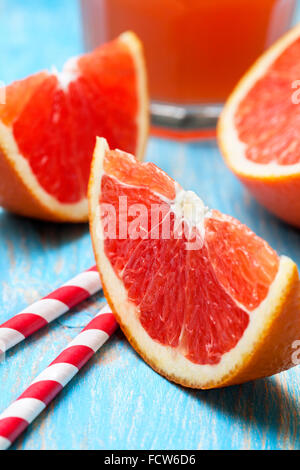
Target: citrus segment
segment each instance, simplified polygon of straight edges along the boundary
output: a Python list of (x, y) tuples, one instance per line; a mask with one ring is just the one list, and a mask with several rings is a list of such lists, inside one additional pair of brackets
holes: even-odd
[[(83, 220), (87, 218), (86, 196), (92, 155), (97, 135), (104, 136), (113, 147), (118, 147), (135, 154), (137, 158), (142, 158), (147, 134), (147, 103), (146, 80), (141, 47), (137, 38), (131, 33), (125, 33), (117, 39), (100, 47), (93, 52), (70, 60), (66, 63), (62, 72), (44, 72), (6, 87), (7, 104), (0, 106), (0, 141), (1, 159), (6, 158), (6, 164), (14, 168), (19, 175), (20, 185), (24, 185), (41, 206), (38, 215), (42, 218), (46, 218), (70, 221)], [(24, 215), (37, 216), (20, 202), (12, 201), (8, 194), (0, 194), (2, 206)]]
[(47, 76), (47, 72), (41, 72), (23, 80), (15, 82), (9, 86), (5, 87), (5, 105), (0, 104), (0, 118), (3, 123), (7, 125), (11, 125), (15, 118), (17, 116), (21, 113), (23, 109), (26, 104), (31, 98), (33, 94), (40, 84), (45, 80)]
[[(294, 263), (286, 258), (280, 258), (268, 244), (235, 219), (207, 209), (196, 195), (182, 189), (179, 185), (153, 164), (135, 162), (133, 157), (123, 152), (110, 151), (105, 142), (100, 138), (96, 147), (89, 190), (91, 234), (97, 262), (106, 295), (125, 333), (133, 345), (154, 368), (173, 380), (188, 385), (202, 387), (225, 384), (225, 375), (230, 372), (234, 376), (237, 370), (248, 362), (263, 331), (280, 302), (280, 294), (288, 296), (290, 277), (296, 269)], [(149, 178), (151, 171), (155, 180), (159, 174), (159, 185)], [(198, 218), (193, 214), (198, 208)], [(283, 280), (283, 270), (288, 277)], [(246, 347), (246, 357), (241, 353)], [(278, 283), (284, 284), (279, 290)], [(294, 333), (300, 330), (299, 324)]]
[(278, 270), (279, 263), (279, 259), (275, 251), (263, 240), (257, 236), (247, 227), (231, 217), (224, 215), (217, 211), (213, 211), (213, 217), (206, 220), (206, 237), (209, 253), (210, 260), (213, 265), (217, 278), (231, 296), (246, 308), (251, 311), (258, 307), (267, 295), (269, 288), (275, 277)]
[(104, 160), (104, 168), (107, 174), (114, 176), (119, 181), (128, 184), (148, 188), (157, 193), (163, 196), (171, 198), (175, 198), (175, 190), (174, 181), (152, 163), (148, 162), (144, 165), (136, 164), (136, 160), (129, 155), (127, 159), (125, 159), (122, 153), (118, 151), (111, 151), (112, 158)]

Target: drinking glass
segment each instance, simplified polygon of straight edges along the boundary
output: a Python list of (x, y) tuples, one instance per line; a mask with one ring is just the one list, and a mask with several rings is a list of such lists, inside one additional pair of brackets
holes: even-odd
[(144, 45), (149, 81), (151, 102), (152, 124), (180, 130), (196, 130), (200, 132), (214, 127), (223, 104), (238, 80), (259, 55), (289, 28), (296, 0), (81, 0), (85, 43), (88, 50), (114, 38), (126, 30), (132, 30), (139, 36)]

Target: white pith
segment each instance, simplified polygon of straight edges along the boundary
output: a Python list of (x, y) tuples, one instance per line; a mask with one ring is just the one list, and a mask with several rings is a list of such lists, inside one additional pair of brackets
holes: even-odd
[(178, 381), (192, 384), (197, 387), (204, 387), (212, 382), (216, 384), (221, 383), (225, 376), (233, 372), (237, 372), (254, 349), (256, 344), (267, 329), (276, 309), (285, 293), (286, 287), (289, 283), (294, 270), (294, 263), (289, 258), (281, 256), (277, 274), (269, 289), (268, 295), (258, 308), (251, 312), (249, 319), (249, 324), (235, 348), (223, 355), (221, 361), (215, 365), (201, 365), (193, 363), (187, 359), (176, 349), (162, 345), (152, 339), (144, 329), (138, 319), (136, 306), (128, 300), (127, 292), (122, 282), (115, 273), (108, 258), (105, 254), (102, 227), (98, 209), (101, 190), (101, 180), (103, 173), (103, 155), (108, 148), (105, 139), (98, 139), (96, 144), (95, 155), (92, 172), (92, 183), (90, 191), (90, 207), (92, 236), (96, 250), (97, 260), (105, 286), (109, 288), (108, 294), (116, 311), (121, 316), (122, 322), (128, 332), (134, 339), (142, 353), (163, 372), (167, 375), (176, 377)]
[[(300, 27), (298, 26), (289, 32), (269, 49), (254, 65), (240, 82), (230, 97), (221, 115), (219, 125), (219, 136), (222, 146), (226, 152), (226, 158), (229, 164), (236, 172), (242, 176), (262, 177), (274, 178), (292, 175), (300, 174), (300, 162), (292, 165), (279, 165), (274, 162), (263, 164), (252, 162), (245, 157), (246, 144), (240, 141), (238, 135), (234, 122), (235, 113), (241, 101), (254, 85), (258, 79), (260, 79), (278, 56), (300, 35)], [(291, 96), (293, 91), (291, 87)]]
[[(6, 125), (0, 121), (0, 147), (17, 174), (29, 191), (52, 215), (64, 221), (86, 221), (88, 217), (88, 201), (86, 196), (76, 203), (61, 203), (41, 186), (38, 180), (32, 170), (29, 163), (20, 152), (11, 127)], [(140, 43), (131, 32), (125, 32), (118, 39), (125, 44), (132, 53), (132, 57), (135, 62), (135, 66), (138, 83), (138, 95), (139, 109), (136, 117), (138, 138), (136, 148), (136, 156), (139, 160), (143, 159), (148, 132), (148, 119), (146, 118), (148, 111), (148, 97), (145, 91), (147, 88), (147, 81)], [(78, 57), (73, 57), (66, 62), (61, 72), (53, 69), (51, 73), (57, 77), (60, 88), (67, 92), (69, 84), (78, 78), (79, 72), (77, 65), (78, 61)]]

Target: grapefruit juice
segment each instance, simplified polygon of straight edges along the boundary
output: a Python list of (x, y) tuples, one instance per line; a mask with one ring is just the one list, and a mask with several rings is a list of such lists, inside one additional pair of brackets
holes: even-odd
[(238, 80), (255, 59), (275, 40), (288, 29), (296, 0), (82, 0), (82, 9), (86, 44), (89, 50), (129, 29), (137, 33), (144, 45), (149, 76), (150, 93), (152, 100), (163, 103), (182, 105), (191, 105), (223, 103)]

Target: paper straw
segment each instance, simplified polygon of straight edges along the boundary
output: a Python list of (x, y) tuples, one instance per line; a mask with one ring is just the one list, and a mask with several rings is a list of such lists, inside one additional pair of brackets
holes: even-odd
[(101, 290), (101, 284), (99, 274), (96, 266), (93, 267), (79, 274), (69, 281), (42, 299), (34, 303), (1, 325), (0, 326), (0, 355), (40, 329), (66, 312), (79, 303)]
[(22, 394), (19, 398), (10, 405), (0, 416), (0, 450), (6, 450), (12, 443), (46, 407), (96, 352), (108, 339), (118, 327), (110, 308), (106, 305), (88, 324), (82, 331), (61, 353), (31, 384)]

